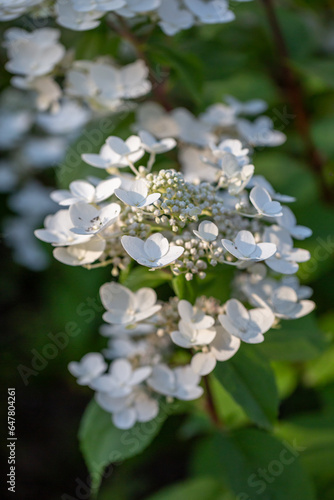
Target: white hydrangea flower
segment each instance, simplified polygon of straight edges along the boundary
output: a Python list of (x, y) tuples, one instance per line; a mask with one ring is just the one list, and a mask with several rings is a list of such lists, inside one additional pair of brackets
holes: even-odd
[(73, 8), (74, 9), (79, 12), (89, 12), (93, 10), (104, 12), (108, 12), (113, 11), (122, 7), (126, 4), (126, 0), (71, 0)]
[(97, 186), (95, 186), (87, 181), (81, 180), (74, 181), (70, 183), (70, 190), (56, 190), (51, 193), (51, 198), (57, 203), (62, 206), (69, 206), (82, 201), (88, 203), (93, 203), (98, 204), (110, 197), (121, 184), (121, 178), (116, 177), (99, 182)]
[[(100, 335), (107, 337), (115, 337), (117, 336), (126, 338), (130, 336), (142, 336), (151, 334), (156, 332), (156, 328), (155, 325), (148, 323), (143, 323), (133, 324), (131, 319), (131, 323), (119, 324), (115, 323), (109, 324), (103, 324), (100, 328)], [(114, 308), (117, 315), (117, 309)], [(135, 314), (139, 314), (138, 310)], [(154, 314), (159, 311), (155, 311)]]
[(257, 308), (249, 311), (244, 307), (242, 303), (235, 299), (229, 299), (225, 305), (225, 312), (217, 317), (218, 318), (222, 326), (232, 335), (239, 338), (243, 341), (249, 343), (258, 343), (263, 342), (264, 338), (263, 334), (269, 330), (275, 321), (275, 317), (271, 310), (267, 308)]
[(199, 398), (203, 393), (203, 388), (198, 385), (200, 381), (200, 376), (194, 372), (191, 366), (189, 365), (179, 367), (172, 370), (166, 364), (160, 364), (153, 367), (152, 374), (147, 381), (148, 385), (154, 390), (159, 393), (168, 396), (175, 397), (182, 400), (191, 400)]
[(107, 139), (105, 144), (101, 149), (99, 155), (95, 154), (83, 154), (82, 157), (85, 162), (97, 168), (106, 169), (114, 167), (121, 168), (129, 166), (129, 162), (134, 163), (143, 157), (144, 151), (141, 146), (141, 141), (139, 137), (132, 135), (125, 141), (115, 136), (112, 136)]
[(69, 362), (68, 368), (71, 374), (77, 377), (77, 383), (80, 385), (89, 385), (93, 380), (101, 375), (107, 369), (107, 365), (103, 357), (100, 353), (88, 353), (82, 358), (80, 362)]
[(90, 383), (91, 388), (99, 392), (103, 392), (114, 398), (117, 398), (127, 396), (132, 392), (133, 388), (141, 383), (151, 375), (152, 368), (148, 366), (143, 366), (133, 370), (132, 364), (126, 359), (119, 358), (111, 363), (108, 373), (94, 378)]
[(311, 258), (309, 251), (303, 249), (293, 248), (293, 241), (288, 231), (275, 225), (265, 228), (263, 240), (269, 242), (274, 243), (277, 247), (277, 251), (273, 256), (266, 260), (266, 264), (274, 271), (284, 274), (293, 274), (298, 271), (298, 263), (307, 261)]
[(38, 29), (32, 32), (28, 32), (20, 28), (9, 28), (5, 33), (5, 45), (7, 48), (9, 60), (4, 67), (11, 73), (22, 75), (32, 78), (47, 74), (52, 71), (65, 55), (65, 48), (58, 41), (60, 34), (59, 30), (51, 28), (46, 28)]
[(210, 344), (214, 338), (216, 334), (215, 328), (194, 328), (192, 324), (185, 321), (181, 320), (178, 325), (179, 330), (171, 332), (171, 337), (173, 342), (177, 345), (184, 348), (190, 348), (195, 346), (204, 345)]
[(272, 243), (256, 243), (254, 237), (251, 232), (244, 230), (239, 231), (234, 241), (223, 239), (221, 240), (223, 245), (225, 249), (235, 257), (240, 260), (246, 261), (248, 260), (259, 261), (267, 259), (274, 255), (277, 249), (276, 245)]
[(242, 137), (250, 144), (254, 146), (272, 147), (281, 145), (286, 141), (286, 137), (284, 133), (280, 131), (273, 130), (273, 122), (268, 116), (262, 116), (251, 122), (245, 119), (239, 119), (237, 122), (237, 128)]
[(57, 0), (55, 7), (57, 17), (56, 20), (59, 25), (73, 30), (79, 31), (83, 31), (90, 30), (97, 27), (100, 23), (99, 19), (105, 14), (98, 10), (91, 10), (84, 12), (79, 12), (74, 8), (74, 4), (72, 0)]
[(255, 186), (251, 191), (249, 197), (251, 202), (259, 214), (263, 216), (272, 217), (282, 216), (282, 208), (281, 204), (277, 201), (273, 201), (270, 195), (266, 189), (259, 186)]
[(161, 194), (159, 193), (155, 193), (148, 195), (148, 191), (147, 182), (143, 179), (138, 179), (132, 183), (129, 188), (125, 190), (120, 188), (115, 190), (115, 195), (122, 201), (127, 205), (139, 208), (143, 208), (153, 204), (160, 198)]
[(124, 7), (118, 9), (117, 14), (124, 17), (129, 18), (135, 17), (139, 14), (146, 14), (158, 8), (162, 0), (126, 0)]
[(201, 23), (206, 24), (226, 23), (234, 20), (235, 16), (233, 12), (229, 10), (229, 6), (227, 0), (211, 0), (207, 1), (199, 0), (184, 0), (186, 7), (198, 18)]
[(106, 393), (96, 393), (96, 400), (100, 407), (112, 414), (112, 421), (117, 428), (124, 429), (129, 429), (133, 427), (136, 422), (146, 422), (155, 418), (158, 414), (159, 410), (159, 406), (157, 401), (151, 397), (142, 388), (136, 388), (130, 395), (120, 398), (114, 398)]
[(117, 221), (120, 211), (120, 206), (116, 203), (111, 203), (100, 209), (95, 208), (94, 206), (84, 202), (79, 202), (70, 206), (69, 213), (74, 227), (72, 227), (71, 231), (76, 234), (83, 235), (92, 235), (100, 233), (110, 226), (112, 224)]
[(50, 108), (52, 113), (59, 111), (59, 102), (62, 96), (62, 91), (60, 87), (51, 76), (42, 76), (32, 79), (25, 77), (13, 77), (11, 80), (11, 84), (15, 87), (26, 90), (28, 89), (36, 92), (36, 106), (39, 111), (46, 111)]
[(91, 235), (83, 234), (76, 234), (71, 231), (73, 224), (68, 210), (59, 210), (56, 214), (47, 216), (44, 222), (45, 229), (39, 229), (34, 231), (35, 236), (39, 239), (55, 246), (62, 246), (75, 245), (85, 243), (91, 239)]
[(299, 300), (298, 296), (295, 290), (288, 286), (279, 286), (273, 290), (271, 296), (269, 305), (276, 317), (284, 319), (296, 319), (304, 316), (308, 314), (313, 311), (315, 307), (315, 303), (310, 300)]
[(141, 265), (153, 268), (157, 268), (167, 266), (179, 258), (184, 251), (183, 247), (175, 245), (171, 247), (166, 237), (159, 233), (155, 233), (144, 241), (139, 238), (130, 236), (122, 236), (121, 241), (123, 247), (128, 254)]
[(203, 147), (213, 141), (214, 137), (210, 132), (210, 126), (202, 122), (194, 116), (191, 112), (184, 108), (177, 108), (171, 112), (171, 115), (175, 121), (179, 129), (178, 134), (178, 139), (188, 144), (197, 145)]
[(161, 0), (161, 4), (157, 11), (160, 18), (159, 25), (164, 32), (167, 36), (172, 36), (184, 29), (187, 29), (193, 26), (194, 22), (194, 17), (187, 9), (181, 8), (179, 0)]
[(132, 359), (145, 356), (150, 354), (154, 349), (151, 343), (146, 340), (137, 340), (135, 341), (129, 337), (123, 336), (125, 337), (121, 337), (113, 338), (109, 339), (107, 349), (103, 350), (104, 357), (108, 359), (123, 358)]
[(9, 21), (17, 18), (26, 13), (29, 9), (42, 4), (45, 0), (1, 0), (0, 5), (0, 21)]
[(214, 319), (210, 316), (205, 314), (202, 310), (195, 306), (192, 306), (192, 304), (186, 300), (180, 300), (178, 304), (178, 311), (181, 318), (185, 323), (189, 324), (192, 328), (197, 329), (206, 329), (212, 327), (214, 324)]
[(142, 130), (138, 134), (141, 140), (143, 148), (148, 152), (152, 154), (158, 154), (168, 152), (176, 146), (176, 141), (172, 138), (165, 138), (160, 140), (156, 140), (156, 138), (149, 132)]
[(239, 348), (241, 343), (240, 339), (232, 335), (221, 326), (216, 326), (216, 335), (212, 342), (207, 346), (209, 350), (206, 352), (198, 352), (192, 357), (191, 364), (193, 371), (199, 375), (204, 376), (212, 372), (216, 365), (217, 361), (226, 361), (235, 355)]
[(74, 266), (81, 266), (93, 263), (100, 258), (104, 251), (106, 246), (106, 242), (98, 237), (92, 238), (88, 241), (83, 243), (72, 245), (68, 247), (58, 247), (53, 250), (53, 255), (55, 259), (67, 265)]
[(207, 242), (211, 242), (216, 240), (219, 232), (218, 228), (213, 222), (209, 221), (202, 221), (199, 225), (197, 230), (193, 230), (193, 232), (196, 236), (202, 240)]
[(67, 73), (67, 84), (66, 91), (68, 95), (85, 98), (90, 103), (95, 101), (98, 105), (112, 109), (119, 107), (123, 99), (135, 99), (148, 93), (151, 89), (151, 84), (148, 78), (149, 71), (145, 63), (138, 59), (137, 61), (120, 68), (104, 62), (77, 61)]
[(312, 235), (312, 230), (305, 226), (297, 225), (296, 218), (292, 211), (289, 207), (284, 206), (282, 209), (283, 215), (277, 218), (277, 224), (284, 229), (288, 231), (293, 238), (300, 240), (304, 240)]
[[(104, 321), (112, 324), (123, 325), (130, 325), (146, 319), (156, 314), (161, 309), (161, 305), (157, 305), (157, 296), (154, 290), (149, 288), (142, 288), (135, 292), (133, 292), (124, 286), (117, 283), (111, 282), (103, 285), (100, 289), (100, 295), (102, 303), (107, 310), (103, 316)], [(117, 329), (116, 332), (122, 332), (122, 330)]]
[(179, 127), (174, 119), (159, 103), (153, 102), (145, 102), (139, 106), (137, 110), (137, 121), (136, 130), (146, 130), (156, 137), (162, 139), (172, 137), (178, 137), (179, 131)]
[[(261, 99), (253, 99), (246, 102), (242, 102), (237, 99), (234, 96), (228, 95), (224, 99), (227, 103), (234, 111), (238, 115), (242, 114), (247, 115), (257, 115), (265, 111), (268, 107), (267, 103)], [(247, 1), (249, 0), (244, 0)]]
[(66, 135), (76, 131), (86, 124), (92, 114), (88, 110), (78, 103), (73, 101), (64, 100), (57, 111), (52, 113), (48, 112), (38, 114), (37, 119), (37, 124), (49, 134), (62, 135)]
[(248, 148), (244, 148), (242, 142), (236, 139), (225, 139), (219, 143), (216, 147), (212, 147), (212, 152), (216, 158), (224, 159), (227, 153), (234, 156), (237, 160), (239, 166), (243, 166), (249, 164), (249, 155), (248, 157), (249, 150)]

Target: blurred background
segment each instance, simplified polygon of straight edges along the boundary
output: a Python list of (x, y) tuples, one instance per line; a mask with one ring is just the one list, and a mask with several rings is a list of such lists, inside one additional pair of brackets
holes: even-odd
[[(156, 28), (143, 48), (156, 71), (170, 71), (168, 90), (172, 104), (188, 107), (195, 115), (228, 94), (243, 100), (262, 98), (269, 103), (268, 113), (276, 128), (287, 135), (286, 144), (276, 148), (256, 151), (254, 158), (256, 173), (265, 175), (277, 191), (298, 197), (293, 209), (299, 223), (313, 229), (313, 236), (299, 245), (312, 253), (312, 260), (300, 266), (299, 279), (314, 289), (315, 313), (301, 320), (291, 321), (283, 335), (293, 337), (291, 344), (269, 343), (265, 350), (274, 367), (281, 398), (280, 421), (274, 430), (277, 435), (286, 440), (296, 439), (305, 449), (301, 454), (302, 464), (315, 483), (318, 499), (330, 500), (334, 499), (334, 252), (334, 3), (330, 0), (277, 2), (277, 15), (290, 55), (290, 64), (298, 82), (303, 109), (293, 107), (284, 58), (273, 33), (263, 2), (231, 3), (238, 19), (226, 25), (197, 27), (168, 38)], [(18, 119), (22, 123), (30, 118), (27, 103), (17, 104), (18, 97), (4, 93), (11, 77), (3, 68), (1, 72), (2, 112), (0, 123), (3, 157), (0, 170), (2, 233), (1, 259), (2, 265), (1, 293), (3, 314), (1, 375), (4, 387), (16, 387), (17, 465), (17, 489), (19, 498), (29, 500), (44, 499), (88, 498), (88, 475), (76, 437), (81, 416), (91, 397), (90, 389), (77, 386), (67, 370), (67, 364), (103, 347), (107, 340), (98, 335), (102, 308), (98, 300), (98, 287), (109, 279), (109, 270), (101, 269), (91, 271), (67, 267), (52, 259), (51, 249), (31, 236), (32, 230), (42, 225), (43, 218), (50, 210), (49, 201), (39, 193), (41, 210), (37, 210), (36, 183), (45, 187), (45, 194), (59, 182), (54, 165), (67, 161), (58, 155), (64, 136), (59, 134), (49, 157), (38, 167), (38, 160), (25, 151), (15, 160), (15, 176), (11, 176), (6, 145), (11, 140), (19, 152), (21, 137), (10, 138), (8, 110), (12, 102), (24, 112)], [(189, 481), (195, 474), (205, 476), (208, 482), (215, 474), (215, 456), (205, 457), (201, 447), (202, 425), (182, 415), (169, 417), (159, 435), (143, 455), (109, 468), (98, 499), (141, 500), (176, 482)], [(125, 42), (119, 43), (104, 22), (93, 32), (80, 33), (63, 30), (62, 42), (86, 59), (109, 51), (121, 61), (126, 60), (129, 48)], [(233, 428), (246, 419), (241, 409), (225, 394), (221, 394), (221, 417)], [(105, 135), (127, 135), (131, 115), (116, 122)], [(186, 483), (182, 499), (201, 491), (200, 483)], [(82, 116), (79, 129), (70, 137), (72, 150), (85, 125), (85, 120)], [(61, 178), (62, 187), (70, 180), (66, 175)], [(6, 404), (0, 409), (5, 423)], [(4, 22), (0, 28), (2, 33), (10, 24)], [(3, 50), (1, 56), (2, 68), (6, 59)], [(212, 499), (218, 498), (213, 486)]]

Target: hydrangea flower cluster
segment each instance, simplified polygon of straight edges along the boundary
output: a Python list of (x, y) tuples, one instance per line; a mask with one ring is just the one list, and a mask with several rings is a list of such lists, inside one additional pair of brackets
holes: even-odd
[(80, 99), (94, 110), (104, 111), (114, 111), (122, 106), (125, 100), (135, 99), (148, 93), (151, 89), (151, 83), (148, 79), (148, 67), (140, 60), (120, 68), (110, 58), (101, 58), (95, 61), (73, 61), (73, 55), (59, 42), (60, 31), (53, 28), (44, 28), (29, 32), (22, 29), (13, 27), (6, 30), (4, 45), (7, 49), (8, 61), (5, 66), (8, 71), (15, 75), (11, 80), (12, 85), (20, 89), (31, 90), (36, 94), (36, 105), (39, 110), (44, 111), (49, 109), (54, 112), (58, 111), (62, 98)]
[[(285, 203), (293, 203), (293, 197), (276, 193), (271, 185), (262, 176), (254, 176), (254, 166), (251, 162), (251, 144), (244, 140), (226, 138), (215, 128), (207, 128), (199, 146), (199, 130), (203, 130), (203, 120), (192, 117), (194, 131), (187, 129), (187, 133), (198, 138), (197, 150), (202, 166), (200, 179), (188, 180), (182, 172), (171, 169), (158, 170), (155, 163), (157, 155), (171, 153), (176, 146), (182, 151), (186, 143), (179, 126), (170, 138), (160, 132), (156, 137), (146, 129), (124, 141), (115, 135), (107, 139), (99, 154), (87, 154), (82, 157), (90, 165), (107, 174), (105, 179), (90, 178), (72, 182), (68, 190), (54, 191), (50, 197), (62, 207), (57, 213), (46, 218), (45, 229), (35, 231), (36, 236), (54, 246), (54, 257), (63, 263), (90, 268), (111, 265), (114, 277), (132, 261), (153, 271), (161, 267), (176, 276), (182, 274), (190, 282), (195, 275), (204, 280), (209, 269), (218, 265), (234, 266), (235, 270), (233, 296), (223, 304), (212, 298), (198, 297), (194, 305), (174, 297), (168, 303), (161, 303), (153, 289), (143, 288), (135, 292), (116, 282), (106, 283), (100, 290), (101, 299), (106, 311), (103, 318), (107, 324), (101, 328), (102, 334), (109, 337), (108, 348), (102, 353), (87, 354), (80, 363), (71, 363), (70, 370), (84, 384), (96, 391), (96, 402), (111, 414), (114, 424), (120, 428), (130, 428), (137, 422), (149, 421), (157, 415), (161, 398), (191, 400), (200, 397), (203, 391), (199, 381), (215, 368), (216, 363), (225, 361), (235, 354), (243, 341), (250, 344), (264, 341), (264, 335), (282, 319), (294, 319), (309, 313), (314, 307), (309, 290), (299, 286), (297, 278), (293, 277), (301, 263), (310, 259), (309, 251), (293, 246), (293, 239), (302, 240), (311, 234), (309, 228), (298, 226), (291, 210)], [(157, 114), (157, 131), (165, 119), (170, 130), (179, 123), (175, 118), (176, 111), (173, 116)], [(187, 350), (188, 363), (178, 366), (175, 355), (177, 349)], [(229, 128), (238, 122), (237, 113), (233, 113)], [(109, 368), (104, 358), (111, 361)], [(189, 117), (182, 109), (180, 114)]]
[[(140, 59), (122, 67), (107, 56), (92, 60), (76, 60), (60, 41), (60, 30), (53, 28), (44, 28), (29, 32), (19, 28), (10, 28), (4, 33), (8, 59), (6, 68), (12, 75), (12, 86), (36, 96), (35, 108), (9, 109), (0, 125), (0, 147), (8, 151), (8, 162), (16, 158), (12, 150), (18, 146), (19, 154), (34, 164), (50, 166), (88, 120), (124, 109), (137, 111), (132, 133), (126, 140), (114, 135), (108, 137), (100, 150), (81, 155), (84, 161), (95, 169), (96, 176), (76, 179), (65, 189), (54, 190), (50, 195), (52, 203), (60, 208), (45, 218), (44, 228), (34, 231), (37, 238), (52, 245), (54, 258), (63, 264), (91, 269), (110, 265), (112, 281), (101, 286), (100, 294), (105, 310), (101, 334), (109, 339), (103, 353), (87, 353), (80, 362), (70, 362), (69, 369), (79, 383), (94, 390), (97, 403), (110, 414), (114, 425), (121, 429), (129, 429), (137, 422), (146, 422), (155, 418), (164, 399), (195, 400), (203, 394), (202, 379), (213, 371), (217, 363), (226, 361), (236, 354), (242, 342), (253, 344), (263, 342), (268, 331), (282, 320), (299, 318), (314, 310), (310, 289), (300, 285), (295, 275), (300, 265), (311, 257), (308, 251), (294, 246), (294, 241), (310, 237), (311, 230), (298, 224), (289, 204), (295, 201), (293, 197), (276, 192), (264, 177), (254, 175), (253, 148), (278, 146), (285, 141), (285, 134), (275, 129), (269, 117), (261, 115), (267, 104), (258, 99), (243, 103), (230, 96), (225, 96), (225, 103), (213, 104), (197, 117), (183, 107), (168, 111), (157, 102), (135, 103), (138, 99), (150, 93), (153, 88), (146, 62)], [(194, 25), (230, 22), (235, 18), (226, 0), (17, 0), (0, 0), (0, 19), (7, 21), (28, 13), (37, 18), (54, 17), (60, 26), (79, 31), (89, 30), (98, 26), (106, 14), (111, 26), (127, 26), (143, 17), (171, 36)], [(216, 267), (230, 266), (235, 272), (231, 297), (223, 303), (211, 297), (199, 296), (194, 303), (173, 296), (166, 302), (160, 301), (154, 289), (144, 287), (134, 292), (119, 282), (121, 271), (139, 265), (152, 272), (164, 268), (167, 275), (199, 283)], [(23, 216), (30, 199), (41, 194), (35, 184), (10, 198), (13, 208)], [(10, 166), (0, 165), (0, 174), (15, 186)], [(49, 211), (50, 199), (45, 204), (45, 191), (36, 205), (44, 207), (33, 218)], [(172, 159), (171, 168), (158, 169), (160, 154)], [(35, 138), (30, 130), (35, 126), (44, 131)]]
[[(148, 17), (153, 22), (158, 24), (164, 33), (171, 36), (180, 31), (199, 24), (212, 24), (225, 23), (235, 20), (235, 15), (229, 8), (228, 0), (103, 0), (58, 0), (51, 2), (47, 0), (0, 0), (0, 21), (6, 21), (15, 19), (26, 13), (36, 18), (53, 16), (58, 24), (63, 27), (78, 31), (90, 30), (99, 26), (101, 18), (109, 12), (127, 20), (143, 16)], [(249, 0), (235, 0), (240, 2)]]

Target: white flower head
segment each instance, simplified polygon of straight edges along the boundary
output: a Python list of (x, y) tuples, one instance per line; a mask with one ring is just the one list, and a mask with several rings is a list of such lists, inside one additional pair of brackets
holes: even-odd
[(38, 29), (32, 32), (28, 32), (20, 28), (13, 27), (7, 30), (5, 34), (6, 41), (5, 44), (8, 50), (9, 61), (5, 67), (9, 72), (34, 78), (49, 73), (55, 66), (64, 57), (65, 49), (62, 45), (57, 42), (60, 35), (60, 31), (52, 28), (46, 28)]
[(101, 300), (107, 311), (102, 317), (108, 323), (120, 325), (128, 325), (136, 323), (152, 316), (160, 310), (161, 306), (156, 304), (157, 296), (154, 290), (149, 288), (142, 288), (135, 292), (133, 292), (124, 286), (114, 282), (104, 284), (100, 289)]
[(209, 242), (215, 241), (218, 235), (218, 228), (213, 222), (209, 221), (202, 221), (199, 225), (197, 230), (193, 230), (193, 233), (199, 238), (204, 241)]
[(300, 240), (304, 240), (312, 235), (312, 230), (306, 226), (296, 225), (296, 218), (292, 211), (289, 207), (284, 206), (282, 209), (283, 214), (282, 217), (278, 217), (277, 220), (278, 225), (288, 231), (293, 238)]
[(102, 181), (96, 186), (84, 180), (77, 180), (70, 183), (70, 190), (57, 190), (51, 193), (51, 198), (62, 206), (68, 206), (79, 202), (94, 203), (98, 204), (99, 203), (110, 197), (121, 184), (121, 179), (117, 177)]
[(130, 429), (137, 422), (146, 422), (152, 420), (158, 415), (159, 407), (158, 402), (148, 395), (146, 391), (139, 387), (136, 387), (128, 396), (117, 398), (112, 397), (108, 393), (98, 392), (96, 395), (96, 400), (100, 407), (112, 414), (112, 419), (113, 423), (117, 428), (124, 429)]
[(198, 329), (194, 328), (192, 324), (187, 322), (183, 320), (180, 320), (178, 326), (179, 330), (171, 332), (171, 337), (174, 343), (179, 346), (185, 348), (190, 348), (194, 346), (205, 345), (210, 344), (216, 335), (216, 331), (214, 327), (208, 328), (204, 328)]
[(249, 311), (244, 307), (242, 303), (235, 299), (229, 299), (225, 305), (225, 312), (217, 317), (221, 324), (230, 334), (239, 338), (243, 341), (249, 343), (261, 343), (264, 339), (263, 334), (269, 330), (275, 321), (275, 317), (271, 310), (267, 308), (257, 308)]
[(281, 204), (277, 201), (273, 201), (270, 195), (266, 189), (260, 186), (256, 186), (251, 189), (250, 195), (250, 200), (253, 205), (259, 214), (263, 216), (273, 217), (282, 216), (282, 208)]
[(91, 235), (83, 234), (75, 234), (70, 230), (74, 227), (68, 210), (59, 210), (56, 214), (47, 216), (44, 222), (45, 229), (37, 229), (34, 233), (37, 238), (45, 242), (53, 244), (55, 246), (62, 246), (75, 245), (85, 243), (91, 239)]
[(212, 147), (212, 151), (215, 157), (223, 159), (227, 153), (234, 156), (237, 160), (240, 167), (249, 163), (249, 156), (248, 158), (249, 149), (244, 147), (240, 140), (234, 139), (225, 139), (219, 143), (217, 147)]
[(130, 236), (122, 236), (121, 241), (123, 247), (128, 254), (141, 265), (153, 268), (157, 268), (167, 266), (179, 258), (184, 253), (184, 248), (176, 245), (171, 246), (166, 238), (160, 233), (155, 233), (144, 241), (139, 238)]
[(206, 329), (212, 327), (214, 324), (214, 319), (210, 316), (205, 314), (202, 310), (195, 306), (192, 306), (192, 304), (186, 300), (180, 300), (178, 304), (178, 311), (181, 318), (185, 323), (189, 324), (192, 328), (197, 329)]
[(58, 247), (53, 250), (53, 255), (55, 259), (67, 265), (74, 266), (80, 266), (90, 264), (96, 261), (103, 253), (105, 249), (106, 244), (105, 240), (103, 240), (97, 237), (92, 237), (89, 241), (82, 243), (65, 247)]
[(190, 28), (194, 23), (194, 17), (188, 10), (180, 8), (180, 3), (176, 0), (161, 0), (161, 4), (157, 11), (160, 19), (159, 25), (166, 35), (172, 36), (184, 29)]
[(208, 345), (208, 352), (198, 352), (192, 357), (191, 364), (193, 371), (202, 376), (206, 375), (212, 372), (216, 365), (217, 361), (226, 361), (235, 355), (239, 348), (241, 343), (240, 339), (232, 335), (221, 326), (216, 326), (216, 335), (212, 342)]
[(82, 157), (85, 162), (97, 168), (107, 169), (112, 167), (119, 168), (123, 168), (129, 166), (129, 162), (134, 163), (143, 157), (144, 151), (142, 147), (140, 138), (137, 136), (131, 136), (125, 141), (115, 136), (111, 136), (106, 140), (106, 144), (101, 149), (99, 155), (95, 154), (83, 154)]
[(91, 381), (100, 376), (107, 369), (107, 365), (103, 357), (100, 353), (89, 353), (82, 358), (80, 362), (69, 362), (68, 368), (71, 374), (78, 378), (76, 382), (80, 385), (87, 385), (91, 383)]
[(302, 317), (308, 314), (313, 311), (315, 307), (315, 303), (310, 300), (303, 300), (299, 301), (298, 296), (295, 290), (288, 286), (279, 286), (273, 291), (270, 304), (275, 315), (278, 317), (285, 319), (294, 319)]
[(143, 148), (149, 153), (154, 154), (158, 154), (167, 152), (171, 150), (176, 147), (176, 143), (175, 139), (171, 138), (164, 138), (157, 141), (154, 136), (149, 132), (143, 130), (139, 132), (139, 136), (141, 140)]
[(221, 239), (222, 243), (225, 249), (235, 257), (240, 260), (244, 260), (245, 261), (250, 260), (259, 261), (267, 259), (274, 255), (277, 249), (275, 244), (271, 243), (260, 243), (256, 244), (254, 237), (251, 232), (244, 230), (238, 232), (237, 236), (233, 242), (227, 239)]
[(73, 233), (84, 235), (93, 235), (103, 231), (117, 220), (120, 213), (120, 206), (115, 203), (108, 204), (101, 209), (98, 209), (88, 203), (82, 202), (71, 205), (69, 212), (74, 227), (71, 229)]
[(86, 12), (78, 12), (75, 8), (75, 6), (72, 0), (57, 0), (56, 5), (57, 23), (61, 26), (74, 30), (79, 31), (84, 31), (92, 29), (100, 25), (99, 19), (103, 16), (104, 12), (96, 10), (90, 10)]
[(228, 104), (235, 112), (238, 115), (242, 114), (247, 115), (255, 115), (259, 114), (263, 112), (267, 109), (268, 105), (264, 100), (260, 99), (253, 99), (246, 102), (242, 102), (230, 95), (226, 95), (224, 99)]
[(161, 194), (159, 193), (155, 193), (148, 195), (148, 189), (146, 181), (143, 179), (138, 179), (132, 183), (129, 189), (125, 190), (120, 188), (115, 190), (115, 195), (122, 201), (128, 205), (139, 208), (143, 208), (150, 205), (154, 203), (160, 198)]
[(239, 119), (237, 122), (237, 127), (239, 132), (244, 139), (250, 144), (254, 146), (272, 147), (281, 145), (286, 141), (286, 137), (284, 133), (280, 131), (273, 129), (273, 122), (269, 117), (265, 116), (261, 116), (253, 122), (245, 119)]
[(278, 226), (275, 225), (265, 228), (263, 239), (268, 242), (274, 243), (276, 245), (277, 249), (276, 253), (264, 262), (273, 270), (279, 273), (286, 274), (293, 274), (298, 271), (299, 266), (298, 265), (299, 262), (307, 262), (310, 258), (310, 252), (304, 249), (293, 248), (293, 241), (288, 231)]
[(207, 1), (199, 0), (183, 0), (188, 9), (198, 18), (201, 23), (206, 24), (226, 23), (235, 20), (235, 14), (229, 9), (229, 5), (227, 0), (211, 0)]
[(109, 396), (116, 398), (127, 396), (132, 392), (133, 388), (143, 382), (151, 374), (152, 370), (150, 366), (145, 366), (134, 369), (128, 360), (120, 358), (111, 363), (110, 368), (108, 373), (94, 378), (90, 383), (91, 388), (100, 392), (108, 393)]
[(147, 381), (148, 385), (154, 390), (159, 393), (167, 396), (176, 397), (182, 400), (191, 400), (199, 398), (203, 393), (203, 388), (198, 385), (200, 381), (200, 376), (194, 372), (190, 365), (179, 367), (172, 370), (166, 365), (160, 364), (153, 367), (152, 374)]

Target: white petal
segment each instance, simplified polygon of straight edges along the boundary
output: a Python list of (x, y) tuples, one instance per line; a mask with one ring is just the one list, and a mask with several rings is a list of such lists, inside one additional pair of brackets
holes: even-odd
[(121, 243), (126, 252), (135, 260), (141, 260), (146, 258), (146, 254), (144, 250), (144, 241), (136, 237), (128, 236), (122, 236), (121, 241)]
[(110, 160), (105, 159), (100, 156), (101, 155), (93, 154), (82, 154), (82, 159), (88, 164), (95, 167), (103, 169), (107, 169), (110, 165)]
[(286, 274), (293, 274), (297, 272), (299, 268), (298, 264), (294, 262), (290, 262), (286, 260), (275, 258), (275, 256), (273, 256), (265, 261), (268, 266), (269, 267), (273, 270), (279, 273)]
[(193, 310), (193, 306), (188, 301), (184, 300), (180, 300), (178, 304), (178, 311), (181, 318), (182, 319), (186, 322), (190, 323), (192, 322)]
[(237, 235), (235, 240), (235, 244), (238, 250), (246, 257), (250, 257), (251, 254), (255, 251), (256, 245), (254, 237), (251, 232), (243, 230), (239, 231)]
[(221, 327), (217, 327), (216, 330), (217, 331), (216, 336), (210, 346), (212, 353), (218, 361), (225, 361), (231, 358), (237, 352), (239, 348), (241, 343), (239, 338), (234, 336), (230, 334), (225, 330)]
[(200, 374), (198, 375), (204, 376), (212, 372), (214, 369), (216, 365), (216, 360), (215, 356), (211, 353), (204, 353), (200, 352), (196, 354), (192, 358), (191, 362), (191, 366), (194, 372)]
[(141, 367), (133, 371), (132, 375), (128, 383), (132, 386), (137, 385), (139, 384), (150, 376), (152, 372), (152, 368), (148, 366), (144, 367)]
[(153, 262), (159, 259), (168, 253), (169, 245), (168, 239), (164, 237), (161, 233), (155, 233), (149, 237), (146, 241), (144, 245), (144, 250), (148, 259)]
[(132, 408), (128, 408), (124, 410), (113, 414), (112, 419), (115, 426), (120, 429), (125, 429), (123, 430), (129, 429), (135, 425), (136, 421), (136, 411)]

